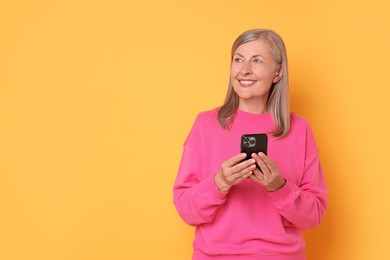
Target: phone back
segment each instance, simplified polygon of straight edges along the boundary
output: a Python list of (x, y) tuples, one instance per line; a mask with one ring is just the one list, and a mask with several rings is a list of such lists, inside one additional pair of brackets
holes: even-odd
[(246, 134), (242, 135), (241, 140), (241, 151), (242, 153), (246, 153), (247, 155), (246, 159), (247, 159), (251, 158), (251, 154), (253, 153), (257, 153), (262, 152), (265, 154), (267, 154), (268, 143), (268, 139), (267, 135), (262, 133), (263, 134)]

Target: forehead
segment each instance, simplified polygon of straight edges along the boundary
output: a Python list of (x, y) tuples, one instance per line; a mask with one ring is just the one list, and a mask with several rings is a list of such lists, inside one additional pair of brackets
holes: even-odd
[(238, 54), (246, 56), (253, 56), (260, 55), (266, 57), (272, 56), (271, 53), (271, 48), (269, 44), (263, 40), (255, 40), (243, 44), (239, 46), (238, 47), (235, 51), (234, 54)]

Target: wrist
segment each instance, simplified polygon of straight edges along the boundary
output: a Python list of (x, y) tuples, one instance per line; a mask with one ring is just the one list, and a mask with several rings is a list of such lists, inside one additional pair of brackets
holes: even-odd
[(230, 187), (224, 179), (221, 173), (217, 173), (214, 178), (215, 184), (217, 187), (218, 191), (223, 192), (228, 192), (230, 188)]
[(280, 182), (279, 180), (277, 185), (273, 185), (272, 187), (267, 187), (267, 191), (270, 192), (274, 192), (284, 187), (287, 181), (286, 179), (282, 178), (280, 178)]

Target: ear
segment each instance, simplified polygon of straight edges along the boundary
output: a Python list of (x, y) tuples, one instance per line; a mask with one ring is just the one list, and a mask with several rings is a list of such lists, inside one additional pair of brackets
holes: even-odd
[(282, 75), (282, 69), (280, 68), (276, 71), (273, 81), (273, 83), (277, 83), (282, 77), (283, 73)]

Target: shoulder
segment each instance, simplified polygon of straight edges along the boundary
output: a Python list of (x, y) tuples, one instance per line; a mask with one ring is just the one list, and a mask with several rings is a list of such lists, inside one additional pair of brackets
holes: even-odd
[(203, 111), (197, 114), (197, 115), (194, 122), (189, 134), (185, 142), (185, 144), (189, 144), (193, 146), (197, 146), (200, 145), (201, 141), (204, 137), (205, 134), (211, 132), (215, 131), (215, 126), (217, 126), (218, 122), (217, 117), (218, 109), (210, 109), (212, 110)]
[(290, 113), (290, 118), (291, 128), (301, 128), (305, 129), (310, 128), (310, 125), (307, 119), (304, 117), (300, 115), (294, 113)]
[(203, 120), (212, 119), (217, 117), (218, 112), (218, 108), (214, 108), (212, 109), (203, 111), (199, 113), (198, 112), (197, 118), (199, 118)]
[(317, 145), (316, 144), (314, 135), (311, 127), (307, 119), (303, 116), (292, 113), (291, 114), (291, 126), (290, 131), (291, 137), (296, 138), (304, 142), (308, 153), (313, 153), (317, 151), (318, 151)]
[(216, 108), (208, 110), (198, 113), (194, 121), (192, 129), (200, 131), (202, 129), (208, 129), (213, 126), (213, 125), (218, 124), (217, 116), (218, 112), (218, 108)]
[(196, 117), (195, 122), (197, 124), (208, 124), (217, 122), (218, 110), (218, 108), (213, 108), (215, 109), (212, 109), (200, 112)]
[(300, 136), (300, 138), (304, 136), (310, 135), (312, 134), (312, 130), (309, 122), (304, 116), (293, 113), (291, 113), (290, 116), (290, 130), (289, 134), (293, 136)]

